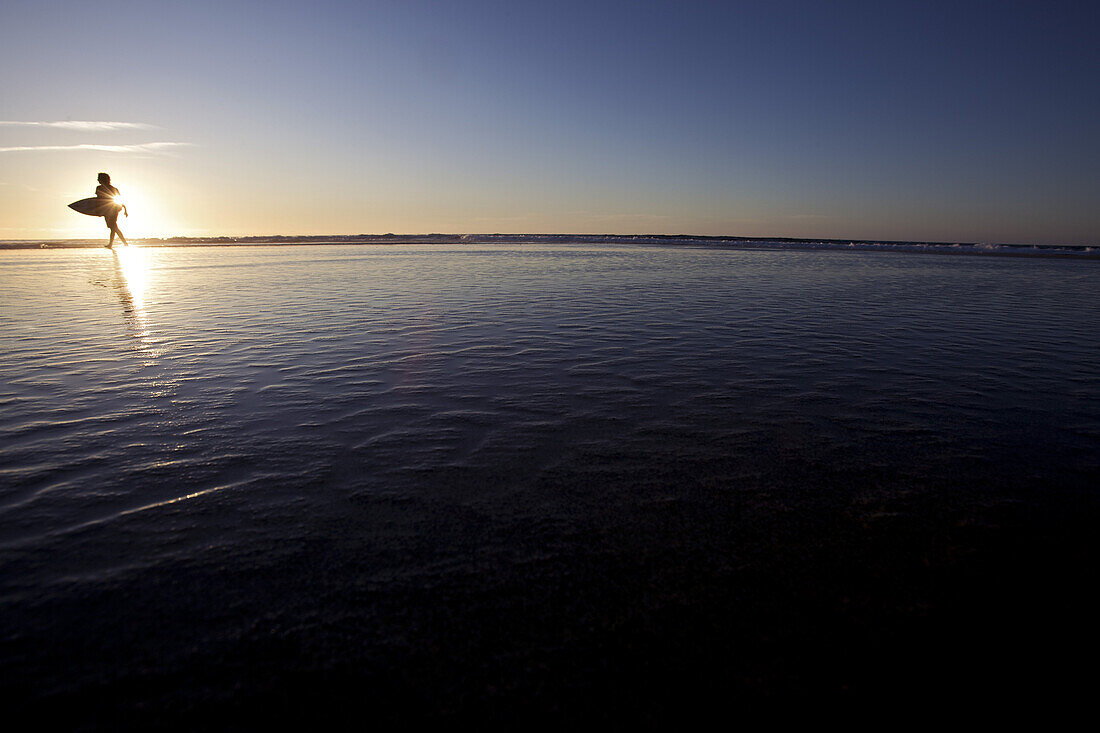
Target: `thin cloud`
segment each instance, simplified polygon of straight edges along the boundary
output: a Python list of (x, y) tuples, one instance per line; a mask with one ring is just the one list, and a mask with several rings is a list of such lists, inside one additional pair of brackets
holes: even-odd
[(173, 148), (190, 146), (192, 143), (180, 142), (153, 142), (141, 144), (119, 145), (86, 144), (66, 145), (49, 145), (0, 147), (0, 153), (31, 151), (70, 151), (83, 150), (116, 153), (144, 153), (163, 152)]
[(5, 182), (0, 181), (0, 186), (10, 187), (15, 188), (23, 189), (29, 191), (38, 192), (42, 189), (35, 188), (26, 184), (20, 183), (16, 184)]
[(81, 131), (102, 131), (155, 129), (155, 126), (144, 123), (108, 121), (0, 121), (0, 126), (39, 127), (43, 128), (62, 129)]

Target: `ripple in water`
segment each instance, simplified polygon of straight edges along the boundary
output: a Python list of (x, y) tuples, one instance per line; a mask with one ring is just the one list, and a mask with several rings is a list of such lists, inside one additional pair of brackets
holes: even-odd
[[(1040, 533), (1071, 515), (1089, 517), (1100, 452), (1100, 312), (1096, 263), (869, 253), (736, 251), (636, 246), (419, 245), (0, 252), (4, 282), (0, 328), (0, 590), (5, 690), (39, 705), (96, 694), (107, 709), (244, 711), (278, 704), (288, 683), (332, 703), (369, 683), (386, 716), (402, 720), (395, 699), (439, 715), (507, 716), (510, 704), (560, 712), (555, 699), (589, 710), (596, 690), (625, 710), (624, 688), (641, 690), (633, 708), (657, 717), (676, 685), (647, 683), (636, 670), (641, 662), (710, 670), (691, 685), (752, 695), (824, 689), (838, 677), (877, 691), (869, 675), (820, 671), (821, 634), (850, 617), (842, 598), (890, 629), (900, 609), (949, 602), (927, 586), (929, 566), (953, 577), (960, 552), (982, 555), (999, 542), (1018, 542), (1019, 506), (1038, 507)], [(816, 641), (767, 646), (809, 624)], [(714, 668), (709, 648), (750, 649)], [(871, 649), (862, 633), (842, 625), (858, 650)], [(792, 661), (797, 675), (770, 667), (775, 657)], [(610, 684), (605, 667), (630, 683)]]

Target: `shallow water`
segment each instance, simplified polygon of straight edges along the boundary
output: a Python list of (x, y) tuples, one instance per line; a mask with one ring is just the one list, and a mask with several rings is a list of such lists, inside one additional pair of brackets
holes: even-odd
[[(956, 567), (955, 550), (982, 554), (987, 530), (1012, 547), (1037, 515), (1045, 538), (1057, 520), (1088, 512), (1100, 465), (1100, 265), (1096, 262), (816, 251), (748, 251), (656, 246), (417, 245), (174, 248), (0, 252), (0, 610), (4, 688), (32, 701), (95, 699), (106, 709), (240, 710), (280, 697), (288, 684), (311, 695), (386, 680), (378, 699), (412, 700), (438, 715), (585, 698), (596, 685), (606, 702), (628, 693), (599, 681), (602, 671), (637, 662), (614, 641), (621, 630), (660, 659), (688, 662), (704, 654), (718, 611), (781, 620), (791, 598), (853, 597), (846, 567), (871, 568), (881, 547), (853, 546), (872, 536), (894, 548), (862, 595), (874, 608), (935, 602), (935, 592), (912, 587), (916, 563)], [(767, 672), (763, 692), (820, 692), (833, 683), (805, 653), (760, 651), (753, 671), (783, 653), (798, 658), (800, 673)], [(661, 646), (689, 617), (709, 632), (677, 639), (697, 657)], [(817, 581), (804, 577), (815, 549), (842, 559)], [(768, 639), (800, 627), (796, 619), (774, 622)], [(723, 637), (731, 646), (762, 638), (741, 630)], [(776, 570), (785, 587), (774, 590), (763, 569)]]

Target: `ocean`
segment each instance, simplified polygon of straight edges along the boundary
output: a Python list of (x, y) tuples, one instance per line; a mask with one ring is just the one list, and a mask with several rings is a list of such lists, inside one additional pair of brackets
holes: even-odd
[(1100, 263), (1092, 257), (949, 256), (924, 249), (723, 247), (706, 242), (481, 242), (0, 250), (0, 691), (8, 709), (85, 728), (251, 728), (266, 720), (335, 725), (346, 714), (380, 725), (459, 720), (501, 725), (613, 722), (659, 725), (717, 709), (759, 710), (813, 702), (819, 709), (870, 710), (880, 706), (1072, 701), (1092, 687), (1071, 668), (1098, 648), (1088, 597), (1096, 578), (1100, 412)]

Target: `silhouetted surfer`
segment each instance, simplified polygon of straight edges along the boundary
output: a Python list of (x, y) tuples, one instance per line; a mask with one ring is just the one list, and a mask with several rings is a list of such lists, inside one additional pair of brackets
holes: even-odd
[(106, 248), (112, 248), (116, 234), (124, 245), (129, 245), (117, 225), (117, 217), (121, 210), (128, 218), (128, 212), (125, 205), (117, 202), (119, 190), (110, 184), (110, 176), (106, 173), (102, 172), (97, 175), (99, 184), (96, 189), (96, 198), (107, 199), (102, 208), (106, 223), (110, 231), (110, 238)]
[(120, 211), (124, 212), (128, 218), (128, 212), (125, 205), (118, 202), (119, 190), (110, 184), (110, 176), (105, 173), (98, 173), (98, 180), (100, 184), (97, 188), (95, 197), (83, 199), (69, 204), (69, 207), (78, 212), (90, 216), (103, 216), (110, 231), (110, 240), (106, 247), (111, 248), (116, 234), (124, 244), (128, 244), (117, 226), (117, 218)]

